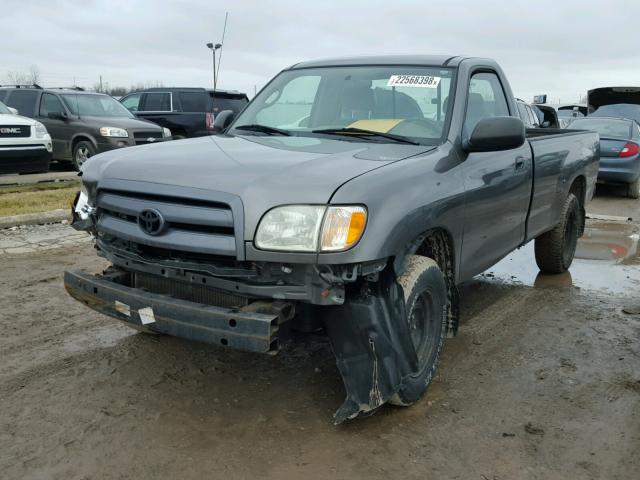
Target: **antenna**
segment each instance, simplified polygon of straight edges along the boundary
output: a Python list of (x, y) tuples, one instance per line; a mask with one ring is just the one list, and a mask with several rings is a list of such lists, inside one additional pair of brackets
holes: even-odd
[(220, 68), (222, 56), (222, 53), (226, 31), (229, 12), (225, 12), (225, 18), (223, 30), (222, 37), (220, 44), (221, 44), (218, 60), (217, 72), (217, 77), (221, 76), (220, 75)]

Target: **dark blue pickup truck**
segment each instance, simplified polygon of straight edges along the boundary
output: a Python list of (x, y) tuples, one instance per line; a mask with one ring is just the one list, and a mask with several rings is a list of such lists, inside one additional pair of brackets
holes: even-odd
[(592, 131), (524, 128), (508, 82), (496, 61), (456, 56), (383, 56), (304, 62), (281, 71), (238, 116), (222, 111), (215, 121), (224, 134), (100, 154), (83, 165), (82, 188), (74, 207), (74, 227), (93, 233), (98, 253), (113, 265), (100, 276), (77, 271), (65, 272), (67, 292), (90, 307), (137, 328), (249, 351), (276, 353), (292, 331), (325, 331), (332, 345), (348, 396), (334, 418), (338, 423), (375, 409), (386, 402), (409, 406), (421, 397), (433, 378), (445, 337), (456, 333), (458, 325), (458, 284), (479, 274), (525, 243), (534, 240), (536, 261), (543, 273), (564, 273), (572, 263), (578, 237), (584, 232), (585, 206), (593, 195), (599, 162), (599, 137)]

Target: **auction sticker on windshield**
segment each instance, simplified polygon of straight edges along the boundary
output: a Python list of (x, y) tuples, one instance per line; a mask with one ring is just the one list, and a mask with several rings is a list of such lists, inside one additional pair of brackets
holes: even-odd
[(437, 87), (442, 77), (417, 75), (392, 75), (389, 79), (387, 85), (389, 87), (401, 87), (399, 86), (408, 87), (437, 88)]

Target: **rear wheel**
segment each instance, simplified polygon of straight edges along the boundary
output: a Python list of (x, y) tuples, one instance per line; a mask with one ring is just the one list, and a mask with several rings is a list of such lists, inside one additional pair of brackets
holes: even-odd
[(640, 198), (640, 177), (631, 183), (627, 185), (627, 195), (629, 198), (636, 199)]
[(407, 256), (407, 270), (397, 280), (404, 292), (407, 317), (411, 339), (418, 357), (418, 370), (404, 379), (400, 389), (388, 402), (394, 405), (405, 406), (413, 404), (422, 396), (431, 382), (439, 361), (440, 353), (443, 345), (446, 328), (446, 311), (447, 295), (445, 279), (443, 274), (435, 261), (427, 257), (416, 255)]
[(88, 141), (83, 140), (76, 144), (73, 150), (73, 155), (72, 162), (76, 170), (79, 171), (83, 164), (91, 157), (95, 154), (95, 149), (92, 143)]
[(573, 260), (584, 219), (581, 216), (582, 209), (578, 200), (573, 194), (569, 194), (563, 205), (560, 222), (551, 230), (541, 235), (535, 239), (535, 256), (537, 265), (543, 273), (552, 274), (558, 274), (567, 271)]

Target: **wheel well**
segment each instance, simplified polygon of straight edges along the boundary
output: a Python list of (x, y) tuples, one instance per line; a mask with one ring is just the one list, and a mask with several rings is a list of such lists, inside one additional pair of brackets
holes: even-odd
[(433, 259), (437, 263), (444, 275), (447, 288), (447, 294), (448, 298), (447, 307), (447, 336), (453, 336), (457, 333), (459, 321), (459, 296), (456, 283), (455, 256), (454, 242), (450, 234), (445, 229), (439, 228), (428, 231), (422, 235), (417, 243), (417, 248), (415, 254), (422, 255)]
[(585, 225), (585, 217), (586, 213), (585, 209), (586, 197), (586, 179), (582, 176), (578, 176), (573, 182), (569, 190), (569, 193), (573, 193), (576, 197), (580, 205), (581, 218), (580, 235), (581, 237), (584, 233)]
[(74, 138), (72, 142), (71, 151), (71, 155), (73, 156), (74, 151), (77, 144), (81, 141), (86, 141), (90, 143), (95, 146), (94, 142), (92, 142), (90, 138), (83, 136), (79, 136), (75, 138)]

